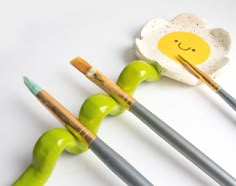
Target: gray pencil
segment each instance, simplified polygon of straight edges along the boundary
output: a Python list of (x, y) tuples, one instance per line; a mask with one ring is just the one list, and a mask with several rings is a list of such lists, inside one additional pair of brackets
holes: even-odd
[(119, 102), (123, 106), (126, 108), (142, 121), (156, 133), (171, 145), (193, 163), (201, 169), (214, 180), (221, 185), (228, 186), (236, 186), (236, 180), (232, 176), (219, 166), (193, 145), (164, 122), (135, 100), (134, 98), (126, 93), (118, 86), (110, 80), (104, 75), (86, 61), (80, 57), (78, 57), (71, 61), (71, 64), (81, 72), (89, 79), (101, 88)]

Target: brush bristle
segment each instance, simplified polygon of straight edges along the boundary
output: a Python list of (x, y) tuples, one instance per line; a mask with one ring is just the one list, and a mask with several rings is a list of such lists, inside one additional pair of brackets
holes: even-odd
[(43, 89), (27, 77), (25, 76), (23, 77), (24, 83), (27, 87), (32, 93), (33, 94), (36, 96), (36, 95)]
[(187, 60), (180, 55), (178, 54), (176, 57), (179, 62), (183, 64), (184, 63), (189, 63)]
[(70, 62), (71, 64), (81, 72), (84, 74), (86, 74), (91, 68), (92, 67), (87, 61), (80, 57), (77, 57), (71, 61)]

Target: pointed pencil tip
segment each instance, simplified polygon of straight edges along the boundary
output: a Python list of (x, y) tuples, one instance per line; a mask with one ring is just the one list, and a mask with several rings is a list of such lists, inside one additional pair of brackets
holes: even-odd
[(36, 96), (42, 89), (41, 87), (36, 84), (31, 80), (27, 77), (25, 76), (23, 76), (24, 83), (31, 92), (33, 94)]

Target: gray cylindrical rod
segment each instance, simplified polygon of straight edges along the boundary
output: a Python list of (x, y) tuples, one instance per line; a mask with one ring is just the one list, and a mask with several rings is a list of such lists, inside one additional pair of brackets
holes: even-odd
[(236, 112), (236, 102), (235, 98), (234, 98), (222, 88), (221, 88), (216, 92), (224, 101), (225, 99), (225, 103), (226, 101)]
[(140, 173), (131, 165), (123, 158), (116, 152), (107, 145), (99, 138), (98, 137), (91, 143), (89, 148), (103, 161), (110, 169), (124, 181), (127, 185), (134, 186), (152, 186), (154, 185), (150, 182)]
[(221, 185), (224, 186), (236, 186), (236, 180), (229, 174), (214, 162), (198, 149), (193, 145), (164, 122), (160, 119), (139, 103), (137, 102), (136, 102), (131, 106), (130, 111), (142, 121), (167, 142), (171, 145), (188, 159), (201, 169), (212, 178)]

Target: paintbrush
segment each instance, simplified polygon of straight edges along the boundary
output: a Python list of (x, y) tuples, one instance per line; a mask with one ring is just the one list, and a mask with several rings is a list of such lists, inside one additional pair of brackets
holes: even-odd
[(33, 82), (28, 78), (24, 76), (24, 82), (27, 87), (50, 112), (78, 139), (83, 141), (112, 171), (126, 183), (133, 186), (149, 186), (153, 185), (131, 165), (127, 161), (95, 135), (79, 122), (75, 116), (71, 113), (62, 105), (48, 93)]
[(228, 93), (218, 84), (209, 76), (204, 72), (197, 67), (197, 66), (190, 63), (190, 62), (180, 55), (177, 55), (177, 58), (180, 63), (191, 73), (207, 85), (215, 92), (229, 105), (236, 111), (236, 102), (235, 98), (234, 98)]
[(236, 180), (229, 174), (188, 141), (182, 136), (151, 112), (143, 106), (131, 96), (126, 93), (118, 86), (109, 79), (94, 67), (92, 66), (86, 61), (79, 56), (71, 61), (71, 64), (81, 72), (89, 79), (101, 88), (110, 95), (118, 102), (132, 113), (138, 118), (142, 121), (156, 133), (193, 163), (201, 169), (212, 178), (221, 185), (230, 186), (236, 185)]

